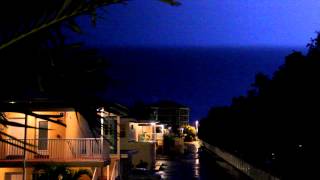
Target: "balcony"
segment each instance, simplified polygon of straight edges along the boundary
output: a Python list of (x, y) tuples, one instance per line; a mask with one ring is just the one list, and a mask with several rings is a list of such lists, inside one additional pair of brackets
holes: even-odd
[[(18, 147), (4, 142), (0, 142), (0, 166), (6, 166), (11, 167), (11, 165), (17, 166), (24, 163), (17, 163), (26, 161), (27, 165), (41, 164), (42, 163), (46, 164), (50, 163), (81, 166), (94, 165), (98, 166), (107, 163), (109, 156), (109, 144), (106, 139), (92, 138), (79, 138), (75, 139), (26, 139), (27, 147), (28, 151), (24, 151), (24, 149)], [(23, 147), (24, 140), (20, 140), (8, 139), (10, 143)]]
[(138, 135), (138, 142), (156, 142), (156, 133), (141, 133), (139, 134)]

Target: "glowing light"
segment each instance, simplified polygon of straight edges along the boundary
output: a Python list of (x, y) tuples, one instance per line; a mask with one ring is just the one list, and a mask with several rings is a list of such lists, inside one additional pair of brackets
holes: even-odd
[(195, 165), (199, 165), (200, 163), (199, 164), (199, 160), (198, 157), (195, 161)]
[(104, 123), (104, 119), (102, 118), (100, 118), (101, 128), (101, 139), (104, 135), (104, 126), (103, 128)]
[(199, 121), (197, 119), (195, 122), (196, 133), (198, 133), (198, 131)]

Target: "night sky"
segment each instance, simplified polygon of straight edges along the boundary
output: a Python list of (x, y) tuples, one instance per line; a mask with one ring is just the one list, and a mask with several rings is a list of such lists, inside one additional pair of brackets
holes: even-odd
[(214, 46), (255, 46), (259, 45), (264, 46), (303, 46), (315, 35), (314, 32), (319, 29), (320, 21), (320, 1), (316, 0), (225, 0), (182, 0), (183, 5), (179, 7), (172, 7), (160, 2), (156, 0), (132, 0), (126, 5), (116, 5), (109, 7), (104, 15), (104, 19), (100, 20), (96, 29), (88, 28), (87, 39), (88, 43), (94, 45), (118, 45), (125, 46), (129, 45), (136, 46)]
[(294, 50), (305, 50), (305, 46), (320, 28), (320, 1), (316, 0), (222, 0), (189, 0), (181, 1), (183, 6), (173, 7), (155, 0), (134, 0), (125, 5), (114, 5), (107, 8), (102, 14), (104, 18), (99, 20), (95, 28), (91, 27), (89, 22), (79, 18), (85, 33), (77, 39), (85, 41), (87, 45), (98, 48), (110, 59), (112, 67), (110, 74), (119, 84), (109, 89), (106, 96), (110, 99), (127, 104), (139, 100), (150, 102), (163, 99), (171, 99), (190, 106), (193, 111), (191, 121), (203, 117), (211, 106), (225, 105), (231, 102), (231, 98), (245, 93), (253, 81), (255, 73), (262, 72), (271, 75), (284, 61), (284, 57)]

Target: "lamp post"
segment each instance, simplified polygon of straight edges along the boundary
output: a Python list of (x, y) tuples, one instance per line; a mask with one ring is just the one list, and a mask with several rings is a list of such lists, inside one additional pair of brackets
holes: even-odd
[(197, 119), (195, 122), (196, 133), (198, 133), (198, 131), (199, 121)]

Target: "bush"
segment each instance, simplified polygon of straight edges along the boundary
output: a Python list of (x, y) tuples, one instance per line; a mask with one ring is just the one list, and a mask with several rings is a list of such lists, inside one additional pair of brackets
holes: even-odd
[(183, 139), (187, 142), (190, 142), (196, 140), (196, 131), (195, 127), (188, 125), (184, 127), (184, 129), (185, 139)]

